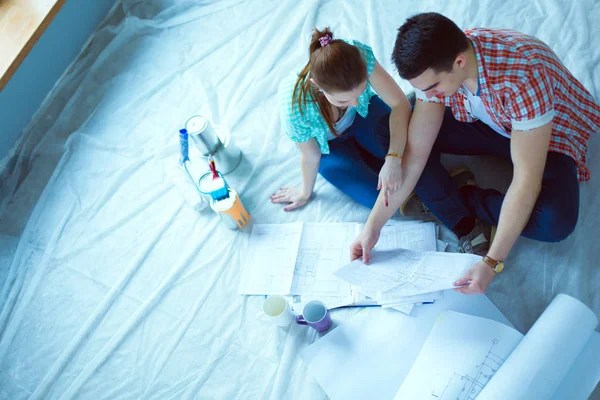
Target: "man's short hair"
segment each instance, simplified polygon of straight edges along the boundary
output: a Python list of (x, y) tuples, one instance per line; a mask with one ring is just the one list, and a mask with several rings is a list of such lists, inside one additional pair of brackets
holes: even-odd
[(409, 80), (420, 75), (430, 67), (437, 73), (451, 71), (457, 55), (467, 50), (469, 46), (469, 41), (466, 35), (453, 21), (438, 13), (431, 12), (418, 14), (411, 17), (399, 28), (392, 55), (392, 60), (402, 78)]

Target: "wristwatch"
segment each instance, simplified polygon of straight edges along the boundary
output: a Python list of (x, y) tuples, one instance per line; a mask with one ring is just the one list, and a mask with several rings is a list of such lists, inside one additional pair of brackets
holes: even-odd
[(495, 273), (499, 273), (503, 271), (504, 267), (504, 263), (500, 261), (497, 261), (490, 257), (486, 255), (487, 256), (484, 256), (482, 261), (489, 265), (494, 271)]

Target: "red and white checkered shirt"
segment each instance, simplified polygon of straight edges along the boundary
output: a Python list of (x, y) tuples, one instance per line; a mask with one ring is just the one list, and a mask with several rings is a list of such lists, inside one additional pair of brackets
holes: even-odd
[[(512, 130), (525, 131), (534, 129), (552, 122), (552, 134), (549, 151), (559, 152), (568, 155), (577, 163), (579, 181), (587, 181), (590, 177), (585, 155), (590, 134), (600, 132), (600, 107), (592, 96), (561, 62), (553, 51), (544, 43), (534, 37), (510, 30), (495, 30), (478, 28), (464, 30), (473, 45), (478, 65), (480, 96), (487, 112), (495, 123), (504, 128), (508, 136)], [(453, 96), (434, 96), (428, 101), (439, 101), (451, 108), (456, 119), (465, 122), (472, 122), (476, 120), (468, 110), (466, 90), (463, 84)], [(418, 98), (427, 101), (422, 92), (417, 94)]]

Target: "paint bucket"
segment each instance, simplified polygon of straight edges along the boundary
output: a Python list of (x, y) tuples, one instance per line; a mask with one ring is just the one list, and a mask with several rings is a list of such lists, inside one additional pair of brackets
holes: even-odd
[[(244, 228), (248, 223), (251, 217), (244, 207), (242, 202), (236, 191), (228, 186), (229, 198), (217, 201), (208, 196), (207, 199), (209, 202), (212, 209), (218, 214), (220, 218), (229, 229), (236, 230)], [(212, 180), (212, 172), (209, 171), (201, 176), (197, 186), (200, 192), (206, 195), (209, 193), (209, 188), (208, 181)]]
[(235, 189), (229, 188), (229, 198), (223, 200), (217, 201), (211, 199), (210, 206), (219, 216), (224, 223), (229, 229), (236, 230), (244, 228), (250, 220), (250, 216), (244, 207)]
[(185, 125), (185, 129), (187, 130), (189, 137), (194, 143), (196, 147), (203, 156), (207, 156), (215, 153), (223, 147), (223, 143), (207, 119), (199, 115), (195, 115), (188, 119)]
[(227, 174), (233, 171), (240, 164), (242, 155), (241, 151), (235, 144), (231, 137), (231, 134), (221, 128), (213, 127), (207, 119), (199, 115), (194, 115), (186, 122), (185, 127), (190, 137), (203, 158), (207, 158), (212, 155), (219, 170), (223, 174)]

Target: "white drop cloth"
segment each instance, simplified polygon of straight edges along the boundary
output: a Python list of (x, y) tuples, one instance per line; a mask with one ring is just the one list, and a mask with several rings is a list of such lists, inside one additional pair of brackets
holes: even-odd
[[(189, 116), (199, 113), (229, 128), (245, 156), (240, 166), (227, 180), (240, 194), (255, 223), (278, 223), (298, 221), (364, 221), (370, 211), (354, 203), (319, 177), (314, 201), (298, 212), (286, 213), (267, 199), (280, 186), (300, 183), (299, 159), (292, 142), (281, 132), (275, 98), (278, 81), (305, 62), (310, 28), (330, 25), (337, 37), (354, 38), (372, 46), (378, 60), (408, 92), (409, 83), (400, 81), (389, 60), (397, 29), (409, 15), (423, 11), (441, 11), (463, 27), (513, 28), (539, 37), (550, 45), (566, 65), (596, 97), (600, 94), (600, 39), (597, 28), (600, 10), (597, 1), (517, 0), (446, 1), (426, 0), (255, 1), (125, 0), (116, 7), (34, 117), (2, 170), (0, 195), (0, 399), (50, 398), (121, 399), (323, 399), (324, 393), (308, 375), (297, 353), (317, 336), (302, 325), (283, 330), (256, 321), (262, 299), (238, 296), (237, 289), (250, 229), (238, 233), (227, 230), (210, 210), (199, 212), (188, 205), (167, 174), (165, 165), (178, 159), (177, 131)], [(527, 330), (559, 291), (575, 296), (600, 314), (599, 230), (600, 216), (600, 138), (591, 138), (588, 156), (592, 179), (581, 186), (581, 209), (576, 233), (558, 245), (520, 239), (507, 262), (507, 269), (489, 288), (489, 297), (522, 332)], [(482, 185), (505, 187), (510, 175), (508, 168), (489, 168), (480, 160), (468, 160)], [(334, 319), (340, 323), (355, 310), (334, 311)], [(456, 242), (446, 230), (443, 240)]]

